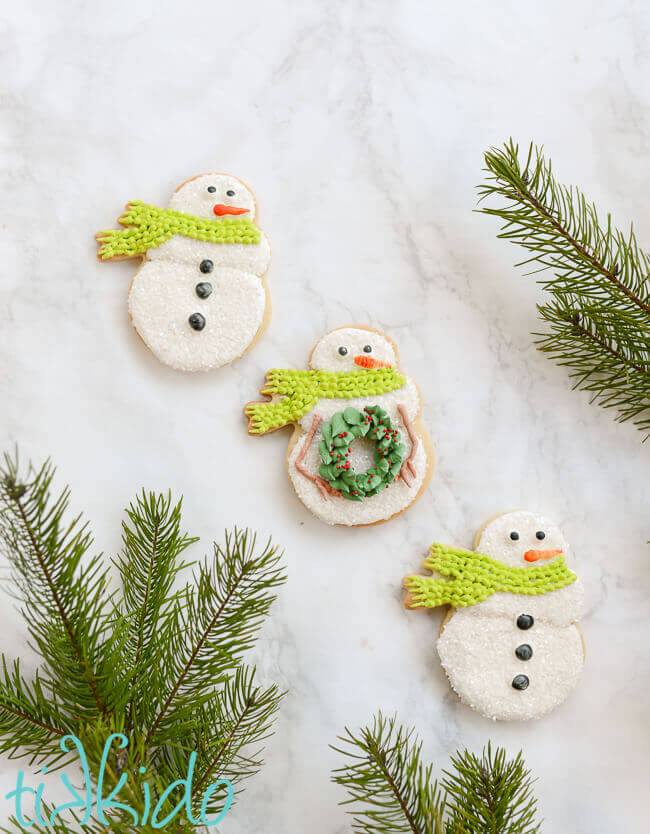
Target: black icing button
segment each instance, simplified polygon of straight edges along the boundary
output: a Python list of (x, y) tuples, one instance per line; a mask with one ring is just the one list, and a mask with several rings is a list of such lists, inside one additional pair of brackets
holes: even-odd
[(523, 661), (527, 661), (531, 659), (533, 652), (532, 647), (528, 644), (520, 644), (515, 650), (515, 654), (518, 659)]
[(205, 299), (209, 297), (213, 290), (212, 284), (208, 282), (201, 282), (196, 285), (195, 290), (198, 297), (202, 299)]
[(188, 320), (191, 328), (197, 331), (203, 330), (206, 324), (206, 319), (202, 314), (198, 313), (194, 313), (190, 315)]
[(523, 630), (526, 630), (532, 627), (534, 623), (534, 619), (532, 615), (522, 614), (518, 616), (516, 623), (518, 627)]
[(200, 262), (199, 268), (202, 273), (207, 274), (212, 272), (214, 268), (213, 260), (205, 259)]
[(521, 691), (526, 689), (529, 685), (529, 678), (525, 675), (518, 675), (513, 678), (512, 683), (512, 687), (517, 690)]

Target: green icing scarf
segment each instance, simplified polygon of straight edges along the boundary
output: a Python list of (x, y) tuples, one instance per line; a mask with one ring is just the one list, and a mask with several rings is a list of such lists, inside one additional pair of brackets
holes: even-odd
[(266, 382), (260, 393), (267, 396), (282, 396), (283, 399), (271, 402), (254, 402), (247, 405), (244, 411), (249, 418), (249, 434), (262, 434), (298, 421), (321, 399), (348, 399), (380, 395), (401, 388), (408, 380), (392, 368), (375, 368), (348, 372), (272, 369), (266, 374)]
[(100, 259), (127, 258), (143, 254), (149, 249), (156, 248), (176, 234), (202, 241), (219, 244), (258, 244), (260, 240), (260, 231), (249, 218), (226, 216), (217, 219), (201, 218), (175, 210), (163, 209), (137, 201), (128, 203), (125, 213), (117, 220), (120, 224), (129, 228), (117, 230), (104, 230), (98, 233), (96, 237), (101, 246), (99, 252)]
[(483, 601), (497, 591), (529, 595), (540, 595), (569, 585), (578, 577), (567, 568), (563, 556), (556, 557), (550, 564), (527, 567), (512, 567), (483, 554), (434, 543), (424, 564), (425, 568), (454, 578), (450, 581), (416, 575), (408, 576), (403, 583), (411, 595), (410, 608), (431, 608), (446, 604), (461, 607), (471, 606)]

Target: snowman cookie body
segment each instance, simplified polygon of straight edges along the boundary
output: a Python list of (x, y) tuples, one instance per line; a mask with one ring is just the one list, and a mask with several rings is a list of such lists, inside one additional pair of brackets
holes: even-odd
[[(542, 593), (517, 593), (497, 590), (481, 601), (463, 606), (452, 606), (444, 620), (436, 646), (441, 663), (452, 687), (464, 703), (489, 718), (501, 720), (522, 720), (541, 717), (564, 701), (578, 682), (584, 665), (584, 647), (578, 623), (584, 609), (584, 593), (580, 579), (563, 568), (566, 580), (550, 580), (550, 589)], [(535, 566), (548, 565), (550, 571), (555, 560), (572, 561), (570, 548), (559, 529), (544, 517), (527, 511), (516, 511), (499, 517), (488, 523), (477, 535), (475, 543), (476, 556), (486, 555), (499, 564), (525, 571)], [(413, 577), (408, 577), (404, 583), (410, 593), (406, 600), (407, 608), (419, 607)], [(551, 587), (563, 581), (568, 583), (556, 588)], [(452, 574), (448, 580), (452, 584), (457, 581)], [(434, 581), (441, 576), (434, 571)]]
[[(421, 422), (421, 400), (415, 382), (400, 373), (399, 387), (384, 392), (341, 397), (334, 396), (320, 397), (296, 421), (287, 456), (288, 473), (295, 491), (302, 502), (315, 516), (326, 523), (350, 526), (367, 525), (386, 521), (404, 511), (422, 494), (432, 476), (433, 452), (430, 440)], [(358, 501), (348, 500), (326, 484), (321, 476), (323, 432), (334, 416), (350, 408), (362, 413), (365, 407), (379, 408), (385, 413), (404, 447), (400, 476), (373, 495)], [(384, 334), (371, 328), (355, 327), (340, 328), (327, 334), (314, 349), (310, 358), (310, 372), (321, 372), (355, 376), (360, 371), (382, 368), (398, 370), (398, 358), (395, 344)], [(371, 439), (363, 437), (351, 441), (346, 459), (351, 471), (364, 472), (373, 466), (375, 447)]]
[[(268, 289), (264, 280), (270, 258), (270, 244), (263, 232), (249, 225), (257, 234), (254, 242), (216, 242), (178, 233), (143, 252), (144, 262), (133, 279), (129, 293), (129, 314), (137, 333), (160, 361), (176, 369), (189, 371), (208, 370), (228, 364), (251, 348), (263, 332), (268, 322), (270, 307)], [(249, 189), (232, 175), (199, 175), (183, 184), (172, 197), (167, 208), (175, 213), (235, 229), (244, 222), (252, 225), (256, 215), (256, 201)]]

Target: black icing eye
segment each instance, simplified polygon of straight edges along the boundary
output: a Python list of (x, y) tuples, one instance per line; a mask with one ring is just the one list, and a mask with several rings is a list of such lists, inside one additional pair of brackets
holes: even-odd
[(233, 190), (228, 190), (227, 189), (226, 194), (229, 197), (231, 197), (235, 196), (235, 191)]
[(371, 353), (372, 351), (372, 346), (368, 344), (367, 344), (363, 347), (363, 351), (366, 353)]
[(515, 541), (519, 540), (520, 537), (518, 532), (516, 531), (511, 531), (509, 535), (511, 540)]
[(208, 185), (207, 190), (209, 193), (215, 193), (217, 189), (216, 188), (215, 186), (209, 186)]
[(346, 356), (348, 353), (348, 348), (344, 346), (339, 346), (338, 351), (338, 353), (342, 356)]
[(536, 534), (536, 538), (539, 540), (543, 540), (545, 537), (545, 532), (543, 531), (537, 531)]

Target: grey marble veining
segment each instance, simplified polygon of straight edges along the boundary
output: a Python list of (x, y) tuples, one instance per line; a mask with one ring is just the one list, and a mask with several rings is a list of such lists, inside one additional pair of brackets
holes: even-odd
[[(226, 834), (249, 832), (343, 834), (351, 829), (328, 774), (340, 761), (328, 747), (346, 724), (355, 728), (380, 707), (419, 727), (427, 754), (442, 768), (457, 745), (478, 749), (489, 739), (524, 753), (536, 776), (545, 832), (608, 834), (638, 830), (646, 818), (649, 690), (648, 646), (648, 451), (637, 432), (571, 389), (566, 375), (532, 347), (539, 288), (512, 268), (518, 253), (495, 239), (495, 222), (473, 213), (484, 148), (510, 137), (544, 143), (562, 180), (576, 183), (622, 226), (633, 220), (640, 241), (650, 248), (650, 91), (650, 12), (640, 0), (521, 3), (316, 2), (290, 3), (49, 3), (39, 0), (6, 9), (0, 24), (0, 277), (2, 292), (0, 391), (3, 447), (19, 443), (24, 457), (52, 456), (92, 523), (100, 550), (118, 549), (120, 510), (141, 486), (184, 493), (186, 522), (207, 543), (233, 522), (250, 525), (284, 545), (289, 576), (255, 654), (262, 676), (289, 690), (263, 768), (221, 827)], [(470, 547), (475, 528), (494, 513), (517, 505), (541, 511), (560, 522), (573, 546), (590, 602), (583, 624), (588, 657), (583, 681), (567, 703), (538, 724), (494, 725), (462, 706), (450, 691), (433, 649), (441, 615), (403, 611), (399, 580), (417, 567), (433, 539)], [(358, 530), (330, 529), (312, 518), (294, 496), (283, 468), (288, 433), (249, 439), (240, 408), (255, 395), (269, 366), (304, 367), (311, 347), (326, 330), (348, 323), (374, 324), (398, 342), (404, 369), (419, 385), (438, 463), (429, 491), (413, 509), (388, 525)], [(261, 345), (228, 369), (189, 377), (160, 366), (139, 342), (128, 322), (126, 296), (134, 264), (98, 264), (93, 233), (112, 224), (129, 198), (165, 205), (172, 190), (188, 176), (213, 169), (233, 172), (252, 186), (274, 251), (269, 277), (275, 314)], [(0, 615), (6, 649), (33, 663), (19, 614), (5, 604)], [(11, 789), (19, 764), (0, 762), (0, 788)]]

